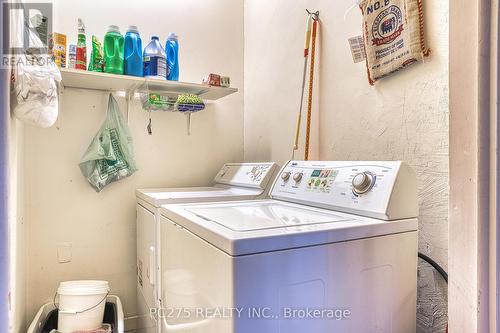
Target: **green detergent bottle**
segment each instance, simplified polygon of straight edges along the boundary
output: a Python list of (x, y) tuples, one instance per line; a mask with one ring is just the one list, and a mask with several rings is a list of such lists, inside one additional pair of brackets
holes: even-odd
[(118, 26), (114, 25), (110, 25), (105, 36), (104, 41), (104, 48), (105, 72), (115, 74), (124, 74), (124, 38), (121, 34)]

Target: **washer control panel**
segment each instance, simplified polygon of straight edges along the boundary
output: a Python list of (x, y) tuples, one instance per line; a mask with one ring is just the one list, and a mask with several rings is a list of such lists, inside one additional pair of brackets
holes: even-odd
[(278, 168), (277, 164), (270, 162), (264, 163), (228, 163), (223, 166), (217, 174), (214, 180), (215, 184), (222, 184), (245, 187), (265, 189), (273, 178)]
[(271, 190), (271, 197), (275, 199), (299, 203), (312, 206), (388, 220), (393, 219), (417, 217), (417, 210), (416, 179), (414, 173), (410, 167), (401, 161), (332, 161), (326, 162), (314, 161), (290, 161), (283, 167), (275, 181)]

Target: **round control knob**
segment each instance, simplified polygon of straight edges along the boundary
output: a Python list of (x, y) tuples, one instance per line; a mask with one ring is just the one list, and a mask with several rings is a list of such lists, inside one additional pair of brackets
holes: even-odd
[(295, 173), (293, 177), (294, 181), (298, 183), (299, 182), (301, 181), (303, 174), (299, 172), (298, 172), (296, 173)]
[(363, 172), (355, 175), (352, 181), (353, 191), (357, 194), (362, 194), (368, 192), (373, 186), (375, 182), (375, 178), (374, 175), (368, 172)]
[(290, 172), (283, 172), (281, 175), (281, 179), (285, 181), (287, 181), (290, 177)]

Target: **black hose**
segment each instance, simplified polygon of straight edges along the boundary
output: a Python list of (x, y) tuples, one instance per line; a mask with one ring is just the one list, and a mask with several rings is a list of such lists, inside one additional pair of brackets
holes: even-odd
[(418, 252), (418, 257), (425, 261), (438, 271), (445, 281), (448, 283), (448, 275), (446, 271), (438, 264), (432, 259), (424, 254), (423, 254), (420, 252)]

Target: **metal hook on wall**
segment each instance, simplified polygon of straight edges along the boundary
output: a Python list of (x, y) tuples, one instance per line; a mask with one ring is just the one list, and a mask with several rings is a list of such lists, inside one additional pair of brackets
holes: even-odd
[(318, 21), (319, 19), (319, 11), (313, 12), (312, 12), (307, 9), (306, 8), (306, 12), (313, 17), (313, 20)]

